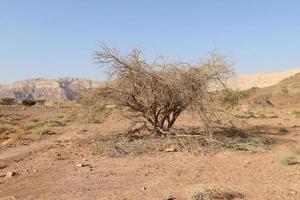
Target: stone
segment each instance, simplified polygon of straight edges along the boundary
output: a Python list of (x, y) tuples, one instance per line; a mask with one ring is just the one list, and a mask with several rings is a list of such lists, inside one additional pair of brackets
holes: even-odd
[(6, 174), (6, 177), (10, 178), (16, 175), (16, 172), (12, 171), (8, 171)]
[(84, 167), (84, 164), (82, 163), (80, 163), (75, 166), (79, 167)]
[(165, 149), (165, 152), (176, 152), (178, 150), (175, 148), (172, 147)]
[(7, 167), (8, 166), (4, 164), (0, 164), (0, 169), (3, 169)]

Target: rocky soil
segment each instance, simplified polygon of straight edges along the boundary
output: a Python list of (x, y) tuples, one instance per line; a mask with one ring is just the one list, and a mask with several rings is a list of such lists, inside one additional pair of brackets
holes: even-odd
[[(194, 200), (193, 194), (207, 186), (214, 185), (221, 187), (228, 191), (235, 191), (244, 195), (243, 199), (254, 200), (295, 200), (300, 199), (300, 164), (288, 165), (281, 161), (288, 157), (295, 157), (299, 162), (300, 158), (300, 127), (299, 129), (300, 119), (284, 110), (274, 111), (279, 113), (277, 118), (249, 118), (247, 122), (260, 126), (264, 126), (264, 132), (268, 135), (275, 137), (281, 141), (269, 150), (256, 153), (252, 152), (224, 150), (213, 154), (200, 154), (196, 155), (179, 149), (175, 151), (163, 151), (153, 155), (128, 156), (117, 158), (102, 156), (95, 151), (93, 138), (97, 135), (109, 135), (115, 132), (124, 130), (127, 124), (116, 116), (109, 117), (103, 124), (80, 124), (76, 122), (69, 122), (66, 126), (57, 128), (55, 134), (29, 144), (6, 148), (0, 154), (0, 199), (45, 200), (61, 200), (65, 199), (82, 200), (123, 200), (127, 199), (164, 200), (168, 199), (185, 200)], [(190, 115), (183, 115), (178, 121), (177, 125), (197, 125), (197, 119)], [(47, 117), (44, 109), (35, 108), (32, 114), (36, 117), (40, 116)], [(29, 116), (29, 110), (24, 111), (20, 108), (19, 114)], [(281, 133), (279, 127), (286, 127), (289, 132)], [(6, 110), (7, 115), (10, 110)]]

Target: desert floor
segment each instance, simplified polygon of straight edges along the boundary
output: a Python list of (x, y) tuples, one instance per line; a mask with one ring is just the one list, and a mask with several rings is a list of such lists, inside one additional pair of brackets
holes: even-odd
[[(285, 165), (280, 162), (284, 157), (293, 156), (300, 160), (300, 119), (287, 111), (278, 111), (278, 118), (250, 118), (246, 120), (251, 124), (264, 126), (266, 134), (279, 139), (279, 143), (272, 146), (270, 150), (257, 152), (224, 150), (211, 154), (193, 154), (185, 151), (169, 152), (162, 151), (152, 155), (127, 156), (118, 158), (114, 158), (103, 156), (97, 153), (92, 145), (87, 145), (86, 140), (93, 144), (93, 137), (100, 134), (107, 135), (111, 134), (115, 131), (122, 131), (128, 125), (117, 116), (111, 116), (102, 124), (82, 124), (70, 121), (66, 125), (53, 127), (53, 134), (47, 134), (40, 137), (28, 136), (17, 137), (10, 143), (3, 141), (0, 151), (0, 199), (16, 199), (24, 200), (35, 199), (56, 200), (60, 199), (81, 200), (103, 199), (120, 200), (139, 199), (137, 200), (191, 199), (192, 193), (203, 186), (215, 185), (245, 194), (244, 199), (259, 200), (271, 200), (300, 199), (300, 164)], [(0, 107), (1, 116), (8, 116), (20, 125), (39, 120), (51, 118), (62, 118), (67, 114), (67, 109), (58, 108), (34, 107), (24, 110), (20, 107)], [(198, 123), (196, 117), (186, 114), (179, 119), (178, 125), (194, 125)], [(286, 127), (289, 132), (284, 134), (277, 131), (281, 127)], [(9, 177), (8, 172), (15, 172), (13, 176)]]

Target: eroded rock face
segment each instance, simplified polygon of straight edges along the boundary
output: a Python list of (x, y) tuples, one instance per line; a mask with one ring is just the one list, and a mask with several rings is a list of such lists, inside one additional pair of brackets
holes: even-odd
[(249, 89), (253, 87), (259, 87), (259, 88), (271, 86), (276, 84), (285, 79), (294, 75), (298, 73), (300, 73), (300, 67), (296, 68), (293, 68), (285, 71), (277, 72), (260, 72), (255, 74), (245, 75), (238, 75), (230, 80), (229, 79), (227, 83), (229, 87), (235, 90), (244, 90)]
[(26, 99), (36, 100), (37, 99), (43, 99), (49, 101), (70, 101), (75, 100), (81, 91), (99, 86), (100, 86), (100, 82), (83, 79), (73, 78), (48, 79), (40, 78), (38, 79), (31, 79), (23, 81), (17, 81), (11, 85), (5, 86), (0, 86), (0, 98), (11, 97), (15, 98), (19, 100)]
[[(47, 79), (40, 78), (38, 79), (31, 79), (23, 81), (18, 81), (10, 85), (0, 85), (0, 98), (9, 97), (15, 98), (19, 100), (26, 99), (41, 99), (49, 101), (71, 101), (76, 99), (81, 92), (87, 89), (98, 87), (102, 84), (101, 82), (88, 80), (87, 79), (71, 78)], [(296, 68), (293, 68), (286, 71), (278, 72), (262, 72), (250, 75), (238, 75), (227, 82), (228, 87), (237, 90), (242, 90), (249, 89), (253, 87), (259, 87), (259, 88), (271, 86), (276, 84), (283, 80), (296, 74), (296, 73), (300, 73), (300, 67)]]

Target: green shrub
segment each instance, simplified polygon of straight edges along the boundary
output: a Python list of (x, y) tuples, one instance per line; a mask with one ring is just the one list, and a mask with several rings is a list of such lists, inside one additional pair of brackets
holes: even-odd
[(245, 92), (241, 91), (236, 91), (229, 89), (225, 90), (224, 90), (223, 94), (219, 99), (222, 104), (227, 105), (234, 106), (238, 104), (240, 100), (246, 98), (247, 94)]
[(44, 123), (44, 125), (46, 125), (50, 127), (55, 126), (65, 126), (66, 122), (65, 123), (64, 119), (59, 120), (53, 119), (49, 119), (51, 120), (46, 120)]
[(295, 156), (286, 156), (282, 158), (281, 163), (281, 164), (286, 165), (294, 165), (299, 163), (296, 158)]
[(256, 118), (256, 116), (254, 112), (250, 111), (246, 111), (241, 114), (235, 115), (236, 117), (241, 118)]
[(35, 134), (42, 135), (49, 134), (50, 132), (49, 126), (45, 125), (38, 127), (33, 130), (34, 135)]
[(293, 112), (297, 118), (300, 118), (300, 111), (295, 111)]
[(63, 118), (58, 120), (56, 119), (49, 119), (42, 122), (34, 123), (29, 123), (24, 126), (24, 130), (31, 131), (36, 134), (42, 135), (51, 133), (50, 132), (50, 128), (52, 127), (59, 126), (65, 126), (68, 121), (68, 119), (67, 118)]
[(279, 133), (288, 133), (290, 131), (285, 127), (280, 127), (279, 129)]

